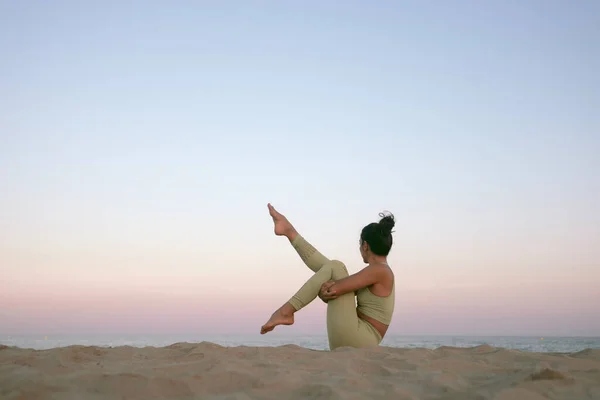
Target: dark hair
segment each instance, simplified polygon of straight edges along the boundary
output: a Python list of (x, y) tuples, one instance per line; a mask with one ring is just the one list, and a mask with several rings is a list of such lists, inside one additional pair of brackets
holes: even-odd
[(389, 213), (387, 215), (383, 213), (379, 213), (381, 220), (377, 223), (370, 223), (362, 229), (360, 238), (362, 243), (367, 242), (372, 253), (382, 256), (387, 256), (391, 249), (393, 243), (392, 234), (392, 230), (395, 226), (395, 222), (393, 214)]

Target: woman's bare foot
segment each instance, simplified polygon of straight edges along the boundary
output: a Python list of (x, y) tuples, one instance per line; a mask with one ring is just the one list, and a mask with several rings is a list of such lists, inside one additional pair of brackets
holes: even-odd
[(268, 205), (269, 213), (273, 219), (274, 225), (274, 233), (279, 236), (285, 236), (292, 240), (298, 235), (295, 229), (285, 216), (280, 213), (269, 203)]
[(269, 320), (261, 328), (261, 334), (264, 334), (273, 330), (276, 326), (281, 325), (292, 325), (294, 322), (294, 313), (295, 309), (288, 303), (287, 303), (279, 309), (273, 313)]

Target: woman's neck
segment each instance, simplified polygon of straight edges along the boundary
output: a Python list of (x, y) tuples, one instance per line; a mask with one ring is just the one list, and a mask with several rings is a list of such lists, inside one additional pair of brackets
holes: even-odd
[(388, 265), (387, 261), (387, 257), (385, 256), (371, 255), (371, 256), (368, 261), (370, 265), (371, 264), (381, 264)]

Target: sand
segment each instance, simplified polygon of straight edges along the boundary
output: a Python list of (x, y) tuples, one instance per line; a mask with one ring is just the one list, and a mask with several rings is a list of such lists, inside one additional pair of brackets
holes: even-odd
[(586, 350), (572, 354), (550, 353), (532, 353), (491, 347), (486, 345), (470, 348), (406, 349), (382, 347), (367, 349), (342, 348), (332, 352), (311, 350), (292, 345), (277, 347), (225, 347), (205, 342), (199, 344), (179, 343), (166, 347), (122, 347), (110, 348), (73, 346), (40, 351), (0, 346), (0, 399), (197, 399), (408, 399), (495, 399), (499, 400), (578, 399), (600, 399), (600, 350)]

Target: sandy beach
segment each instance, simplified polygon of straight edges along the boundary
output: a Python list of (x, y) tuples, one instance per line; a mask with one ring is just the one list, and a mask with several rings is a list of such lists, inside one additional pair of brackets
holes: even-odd
[(292, 345), (277, 347), (224, 347), (211, 343), (203, 342), (198, 344), (180, 343), (165, 347), (118, 347), (112, 348), (72, 346), (47, 350), (34, 350), (0, 346), (0, 398), (7, 399), (249, 399), (459, 399), (537, 400), (542, 399), (600, 399), (600, 350), (590, 349), (571, 354), (551, 353), (532, 353), (491, 347), (486, 345), (470, 348), (409, 349), (384, 347), (365, 349), (342, 348), (332, 352), (312, 350)]

